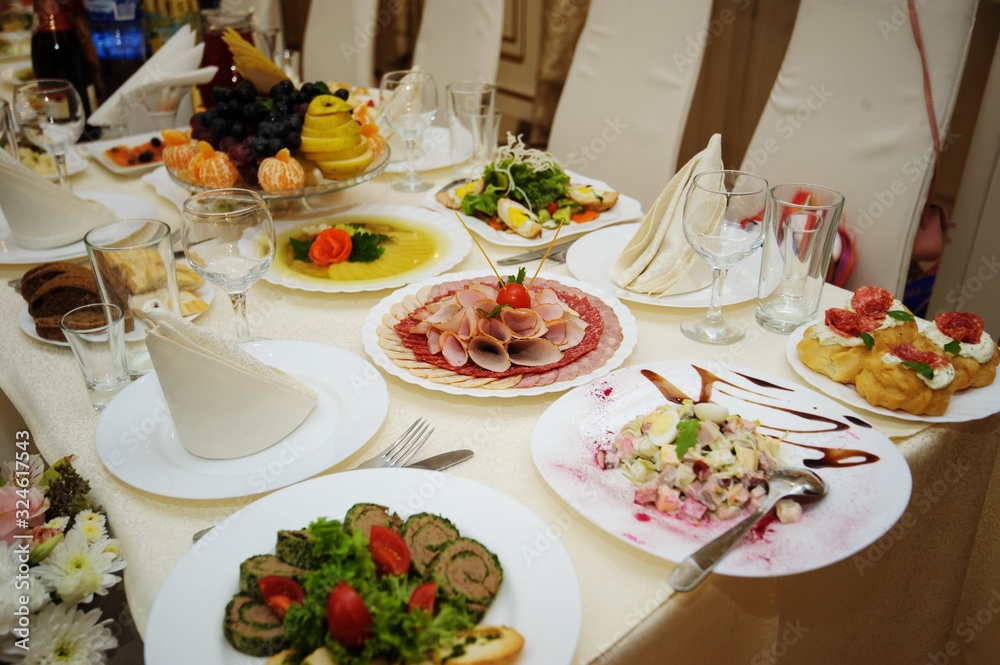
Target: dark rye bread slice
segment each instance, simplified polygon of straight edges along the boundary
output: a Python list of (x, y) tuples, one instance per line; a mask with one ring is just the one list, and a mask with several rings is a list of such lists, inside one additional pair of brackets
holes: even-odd
[(83, 265), (66, 261), (55, 261), (41, 264), (30, 269), (22, 276), (21, 294), (26, 302), (30, 302), (39, 288), (45, 283), (55, 277), (62, 274), (76, 274), (93, 278), (92, 272)]
[[(37, 334), (44, 339), (55, 341), (63, 342), (67, 341), (60, 326), (62, 315), (53, 315), (49, 316), (39, 317), (34, 320), (35, 329)], [(102, 311), (97, 311), (82, 315), (76, 319), (75, 324), (78, 329), (86, 329), (97, 328), (106, 324), (107, 320)]]
[(62, 315), (74, 308), (79, 306), (101, 302), (100, 296), (96, 282), (92, 274), (63, 273), (44, 282), (36, 291), (28, 302), (30, 315), (35, 318), (58, 315)]

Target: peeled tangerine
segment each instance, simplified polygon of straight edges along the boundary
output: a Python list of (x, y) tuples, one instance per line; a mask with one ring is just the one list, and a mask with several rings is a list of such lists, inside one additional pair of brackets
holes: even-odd
[(199, 150), (186, 133), (173, 129), (162, 130), (163, 141), (167, 144), (164, 149), (162, 158), (165, 165), (170, 171), (180, 174), (186, 171), (192, 159), (199, 154)]
[(268, 157), (261, 162), (258, 172), (258, 179), (261, 186), (264, 190), (271, 191), (294, 189), (301, 187), (304, 183), (305, 176), (303, 167), (297, 160), (291, 157), (289, 150), (285, 148), (278, 152), (275, 157)]
[(199, 141), (197, 145), (199, 153), (190, 162), (188, 166), (188, 177), (195, 184), (215, 189), (231, 187), (237, 180), (238, 172), (226, 153), (215, 151), (210, 144), (204, 141)]

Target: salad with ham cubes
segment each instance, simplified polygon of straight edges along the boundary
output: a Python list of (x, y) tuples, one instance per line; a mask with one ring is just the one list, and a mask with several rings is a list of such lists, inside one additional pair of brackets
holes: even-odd
[[(617, 434), (609, 447), (598, 450), (597, 461), (605, 470), (620, 469), (636, 487), (635, 504), (652, 506), (662, 513), (674, 513), (697, 525), (713, 516), (721, 520), (733, 519), (747, 509), (756, 510), (767, 495), (766, 475), (781, 465), (779, 454), (780, 440), (757, 431), (756, 424), (737, 415), (730, 415), (726, 407), (706, 402), (696, 404), (687, 399), (682, 404), (666, 403), (626, 424)], [(777, 517), (784, 523), (801, 520), (801, 506), (795, 500), (783, 499), (776, 507)]]

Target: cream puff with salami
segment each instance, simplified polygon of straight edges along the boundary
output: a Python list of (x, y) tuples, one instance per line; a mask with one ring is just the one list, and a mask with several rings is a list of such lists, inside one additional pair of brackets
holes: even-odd
[(915, 341), (919, 331), (914, 317), (910, 311), (886, 289), (873, 286), (861, 286), (854, 293), (846, 309), (860, 314), (876, 322), (876, 327), (870, 331), (875, 346), (881, 348), (887, 345), (896, 345)]
[(930, 345), (918, 343), (920, 347), (941, 354), (951, 362), (955, 369), (955, 377), (954, 382), (956, 391), (971, 387), (976, 388), (990, 385), (995, 379), (1000, 358), (1000, 350), (989, 334), (984, 331), (984, 320), (976, 314), (965, 312), (950, 312), (937, 315), (932, 323), (923, 333), (923, 337)]
[(806, 366), (838, 382), (847, 384), (854, 383), (857, 376), (862, 370), (862, 363), (869, 354), (869, 346), (873, 345), (870, 335), (878, 326), (878, 322), (857, 312), (832, 308), (826, 311), (823, 323), (816, 323), (808, 328), (796, 348), (800, 359)]
[(955, 369), (944, 356), (928, 351), (922, 351), (912, 344), (905, 343), (898, 345), (890, 345), (885, 349), (875, 351), (864, 361), (862, 370), (855, 382), (858, 394), (870, 404), (892, 410), (902, 410), (913, 415), (939, 416), (945, 413), (955, 390), (954, 383)]

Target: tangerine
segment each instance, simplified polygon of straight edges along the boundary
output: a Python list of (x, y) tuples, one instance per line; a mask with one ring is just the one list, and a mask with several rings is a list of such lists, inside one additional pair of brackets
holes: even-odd
[(273, 157), (266, 158), (261, 162), (258, 172), (258, 180), (263, 190), (272, 191), (300, 188), (304, 183), (305, 176), (303, 167), (296, 159), (292, 158), (288, 149), (284, 148)]

